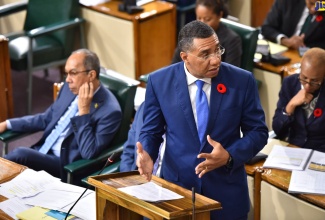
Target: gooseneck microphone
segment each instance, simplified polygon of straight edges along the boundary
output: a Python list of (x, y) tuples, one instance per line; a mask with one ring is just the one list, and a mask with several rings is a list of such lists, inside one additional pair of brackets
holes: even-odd
[[(105, 164), (102, 169), (101, 169), (97, 175), (99, 175), (103, 172), (104, 168), (113, 163), (116, 158), (118, 155), (118, 154), (114, 152), (107, 160)], [(76, 201), (71, 207), (67, 213), (66, 212), (65, 220), (67, 220), (68, 217), (71, 211), (78, 202), (81, 199), (88, 189), (89, 189), (90, 185), (88, 184), (87, 188), (84, 191)]]
[(196, 188), (192, 187), (192, 220), (195, 220), (195, 189)]

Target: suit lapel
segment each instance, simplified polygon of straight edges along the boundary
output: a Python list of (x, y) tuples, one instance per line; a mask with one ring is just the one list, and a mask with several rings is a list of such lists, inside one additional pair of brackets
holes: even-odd
[(184, 65), (182, 61), (182, 64), (178, 66), (178, 70), (177, 68), (175, 75), (174, 73), (175, 79), (176, 80), (173, 80), (174, 87), (176, 91), (176, 93), (178, 97), (180, 107), (184, 113), (184, 115), (189, 126), (190, 131), (194, 138), (199, 144), (200, 142), (195, 121), (191, 103), (189, 95), (189, 91), (187, 83), (186, 75), (184, 69)]

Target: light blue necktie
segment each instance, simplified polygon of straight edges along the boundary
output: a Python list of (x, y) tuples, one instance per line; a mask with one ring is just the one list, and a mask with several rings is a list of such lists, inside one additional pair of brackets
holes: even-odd
[(59, 137), (61, 133), (65, 130), (70, 123), (70, 119), (75, 116), (78, 110), (78, 101), (77, 96), (70, 105), (68, 109), (65, 113), (60, 119), (57, 125), (46, 139), (44, 143), (40, 149), (38, 151), (44, 154), (48, 154), (47, 153), (53, 146)]
[(207, 126), (208, 120), (209, 108), (207, 98), (205, 93), (202, 88), (205, 82), (200, 80), (198, 80), (194, 83), (196, 83), (198, 90), (197, 88), (196, 97), (196, 104), (197, 122), (198, 132), (201, 143), (202, 143), (205, 137), (205, 131)]

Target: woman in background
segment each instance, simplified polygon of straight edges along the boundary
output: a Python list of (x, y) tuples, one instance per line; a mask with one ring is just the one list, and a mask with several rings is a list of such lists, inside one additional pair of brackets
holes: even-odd
[[(240, 67), (241, 62), (242, 48), (242, 44), (240, 36), (232, 30), (222, 23), (220, 21), (221, 18), (226, 18), (229, 14), (227, 6), (223, 0), (196, 0), (196, 6), (195, 10), (196, 14), (196, 19), (207, 24), (212, 27), (215, 31), (220, 41), (220, 45), (225, 48), (225, 52), (222, 56), (222, 61), (232, 64), (236, 66)], [(176, 63), (182, 61), (180, 57), (180, 52), (179, 48), (176, 48), (173, 56), (172, 63)]]

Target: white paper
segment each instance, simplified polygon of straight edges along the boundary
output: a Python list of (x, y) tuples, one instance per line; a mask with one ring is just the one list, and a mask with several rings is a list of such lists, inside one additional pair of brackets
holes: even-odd
[(306, 171), (293, 171), (291, 177), (289, 186), (288, 191), (290, 193), (302, 193), (315, 194), (319, 194), (324, 195), (325, 193), (325, 172), (315, 171), (308, 169), (304, 170)]
[[(70, 213), (84, 220), (92, 220), (96, 219), (96, 195), (94, 191), (90, 191), (90, 193), (82, 198), (78, 202), (73, 208)], [(73, 204), (71, 204), (61, 209), (59, 211), (68, 212), (70, 208)]]
[(325, 193), (325, 153), (317, 151), (313, 151), (312, 155), (306, 168), (304, 171), (293, 171), (292, 173), (288, 190), (289, 193), (298, 193), (319, 194), (324, 195)]
[(79, 0), (79, 3), (84, 5), (87, 6), (92, 6), (107, 2), (109, 2), (109, 0)]
[(24, 204), (24, 203), (21, 199), (17, 197), (13, 197), (0, 203), (0, 209), (6, 213), (8, 215), (14, 219), (18, 219), (16, 216), (16, 214), (26, 210), (32, 208), (32, 206)]
[(11, 198), (15, 196), (22, 198), (36, 195), (46, 189), (47, 186), (54, 183), (55, 182), (60, 182), (60, 179), (57, 178), (52, 176), (46, 172), (44, 171), (35, 171), (31, 169), (26, 169), (12, 180), (7, 182), (0, 185), (0, 194), (8, 198)]
[(183, 198), (184, 197), (180, 195), (160, 186), (155, 183), (151, 181), (151, 182), (146, 183), (138, 185), (130, 186), (126, 187), (118, 188), (118, 190), (122, 191), (139, 199), (150, 202), (154, 202), (172, 200)]
[(270, 153), (268, 157), (263, 165), (264, 168), (274, 168), (288, 170), (304, 170), (308, 161), (312, 151), (311, 149), (301, 148), (296, 148), (277, 145), (275, 145)]

